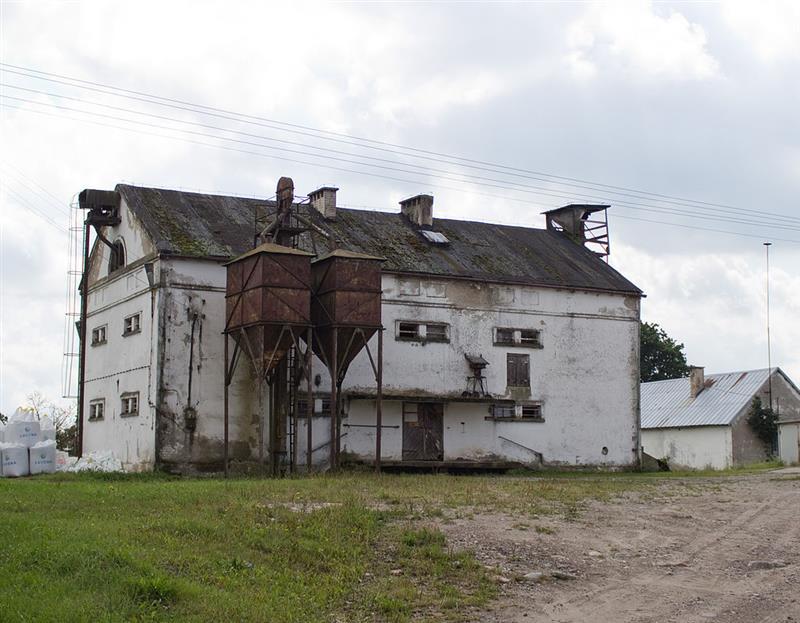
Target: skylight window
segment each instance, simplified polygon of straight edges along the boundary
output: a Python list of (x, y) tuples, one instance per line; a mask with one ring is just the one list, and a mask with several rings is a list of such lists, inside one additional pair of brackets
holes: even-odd
[(421, 234), (430, 242), (437, 244), (449, 244), (449, 241), (445, 235), (441, 233), (428, 230), (421, 230)]

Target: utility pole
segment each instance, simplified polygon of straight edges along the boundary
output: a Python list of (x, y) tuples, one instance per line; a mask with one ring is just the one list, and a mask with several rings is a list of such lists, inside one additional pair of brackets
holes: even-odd
[(769, 403), (770, 410), (774, 409), (773, 408), (772, 377), (771, 356), (770, 323), (770, 293), (769, 270), (769, 253), (772, 242), (763, 242), (766, 252), (766, 315), (768, 363), (768, 381)]

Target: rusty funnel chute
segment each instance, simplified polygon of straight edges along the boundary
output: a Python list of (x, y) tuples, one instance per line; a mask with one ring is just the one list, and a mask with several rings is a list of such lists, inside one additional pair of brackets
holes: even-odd
[(242, 350), (249, 356), (258, 375), (268, 377), (294, 344), (292, 333), (311, 325), (310, 310), (311, 254), (301, 250), (270, 243), (265, 243), (226, 264), (227, 272), (226, 295), (226, 330)]
[[(340, 417), (341, 387), (351, 362), (362, 350), (366, 351), (377, 384), (376, 409), (376, 467), (380, 468), (380, 458), (383, 340), (381, 318), (381, 258), (345, 250), (337, 249), (312, 262), (312, 295), (311, 314), (314, 329), (314, 352), (328, 368), (331, 376), (332, 407), (331, 430), (331, 468), (338, 467), (341, 442)], [(369, 346), (369, 340), (378, 333), (378, 353), (373, 353)]]
[[(242, 354), (250, 361), (256, 382), (259, 407), (259, 458), (264, 461), (265, 419), (261, 403), (263, 382), (270, 386), (268, 450), (271, 470), (274, 476), (286, 463), (292, 471), (297, 464), (297, 385), (304, 376), (310, 391), (312, 359), (311, 286), (311, 253), (296, 248), (299, 231), (290, 225), (293, 213), (294, 187), (292, 179), (283, 177), (277, 185), (275, 218), (262, 234), (265, 242), (226, 263), (226, 311), (224, 337), (224, 467), (227, 476), (229, 464), (229, 389)], [(310, 470), (311, 458), (309, 450), (306, 464)], [(311, 429), (309, 416), (308, 435), (310, 441)]]

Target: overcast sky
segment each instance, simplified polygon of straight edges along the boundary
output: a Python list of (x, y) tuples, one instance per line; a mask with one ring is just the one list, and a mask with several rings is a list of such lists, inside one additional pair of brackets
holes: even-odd
[[(263, 2), (12, 2), (0, 1), (0, 59), (3, 63), (319, 129), (511, 167), (516, 171), (437, 157), (419, 161), (384, 145), (378, 150), (318, 138), (313, 132), (258, 121), (259, 125), (126, 99), (31, 76), (2, 71), (0, 123), (0, 272), (0, 411), (10, 413), (34, 389), (52, 398), (60, 397), (70, 201), (82, 188), (112, 188), (120, 182), (270, 197), (280, 175), (290, 175), (301, 195), (327, 183), (338, 185), (340, 204), (392, 211), (400, 198), (425, 191), (435, 195), (435, 215), (542, 227), (541, 211), (572, 201), (610, 202), (612, 264), (646, 292), (642, 318), (659, 323), (685, 346), (689, 361), (714, 372), (766, 367), (764, 240), (771, 240), (772, 361), (800, 383), (800, 224), (790, 220), (800, 214), (800, 2), (466, 3), (285, 4), (269, 7)], [(222, 127), (213, 131), (139, 113)], [(318, 147), (359, 154), (361, 158), (318, 151)], [(572, 181), (519, 171), (533, 171), (585, 181)], [(292, 147), (270, 138), (305, 143)]]

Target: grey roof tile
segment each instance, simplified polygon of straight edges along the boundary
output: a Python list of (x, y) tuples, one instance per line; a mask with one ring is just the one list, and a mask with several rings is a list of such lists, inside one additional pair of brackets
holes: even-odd
[[(592, 252), (576, 244), (560, 233), (539, 229), (448, 219), (434, 219), (432, 229), (444, 234), (450, 242), (446, 245), (431, 243), (420, 234), (420, 230), (399, 213), (394, 213), (338, 208), (336, 220), (328, 220), (308, 206), (299, 206), (306, 218), (328, 233), (328, 237), (306, 234), (300, 246), (321, 255), (336, 247), (385, 259), (383, 270), (390, 272), (413, 273), (558, 287), (619, 292), (641, 296), (638, 288)], [(252, 249), (254, 234), (254, 212), (257, 206), (275, 206), (271, 201), (124, 185), (118, 185), (116, 189), (152, 236), (160, 252), (200, 257), (233, 257)]]

